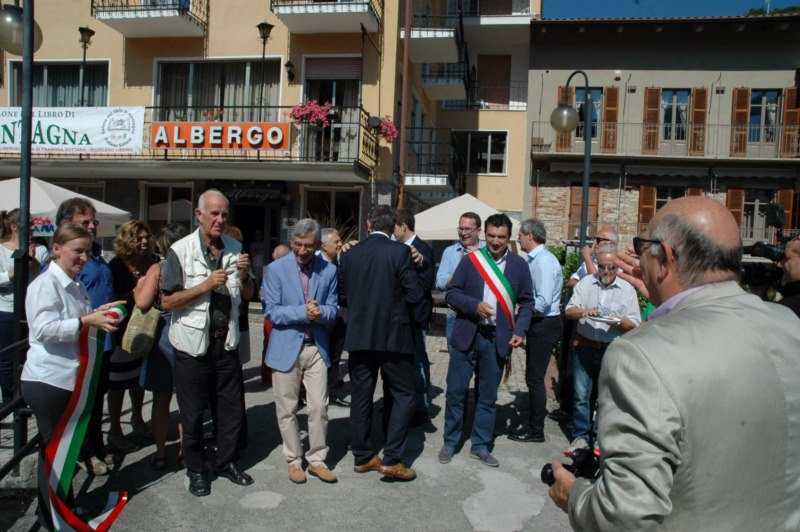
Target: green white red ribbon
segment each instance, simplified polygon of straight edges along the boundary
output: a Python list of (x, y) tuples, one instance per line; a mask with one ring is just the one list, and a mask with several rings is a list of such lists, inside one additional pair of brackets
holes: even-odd
[(514, 310), (516, 306), (516, 298), (513, 290), (509, 282), (497, 265), (493, 258), (491, 258), (486, 248), (482, 248), (477, 251), (469, 254), (468, 256), (488, 287), (494, 294), (502, 311), (506, 315), (507, 321), (513, 330), (515, 322), (514, 319)]
[(66, 410), (59, 422), (52, 438), (45, 451), (45, 472), (48, 483), (51, 515), (55, 529), (59, 531), (102, 532), (108, 530), (127, 502), (128, 498), (127, 492), (114, 492), (108, 494), (108, 499), (102, 511), (87, 522), (75, 515), (73, 509), (68, 508), (65, 502), (72, 482), (79, 452), (82, 445), (91, 414), (98, 382), (104, 349), (106, 332), (93, 328), (85, 327), (80, 331), (79, 344), (79, 368), (75, 386)]

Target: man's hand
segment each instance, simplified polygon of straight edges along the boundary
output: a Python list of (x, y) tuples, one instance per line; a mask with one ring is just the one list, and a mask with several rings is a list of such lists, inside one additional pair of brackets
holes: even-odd
[(317, 301), (312, 299), (306, 305), (306, 315), (309, 321), (313, 322), (317, 320), (321, 316), (321, 312), (318, 306)]
[(593, 308), (581, 308), (581, 318), (585, 318), (591, 316), (597, 316), (601, 315), (601, 311), (599, 309)]
[(469, 254), (474, 252), (478, 250), (479, 249), (478, 245), (472, 245), (464, 247), (464, 254)]
[(509, 342), (512, 348), (521, 347), (524, 345), (524, 338), (521, 336), (516, 335), (512, 335), (511, 339)]
[(249, 271), (250, 263), (249, 255), (245, 253), (242, 253), (237, 260), (237, 266), (239, 273), (241, 279), (246, 279)]
[(615, 263), (618, 267), (617, 276), (633, 285), (645, 298), (649, 300), (649, 292), (643, 280), (639, 259), (634, 254), (633, 247), (628, 247), (628, 253), (623, 252), (619, 252)]
[(483, 301), (478, 304), (476, 311), (477, 316), (482, 319), (490, 317), (495, 315), (494, 308), (488, 303)]
[(422, 263), (424, 259), (423, 255), (412, 245), (410, 247), (413, 262), (416, 267), (421, 267)]
[(209, 291), (227, 283), (228, 275), (226, 271), (221, 269), (219, 269), (212, 272), (206, 280), (205, 283), (210, 287)]
[(554, 485), (549, 488), (549, 496), (557, 506), (565, 512), (569, 511), (568, 510), (569, 492), (575, 480), (575, 476), (563, 467), (562, 463), (558, 461), (552, 462), (553, 474), (556, 481)]
[(343, 244), (341, 251), (341, 253), (345, 253), (351, 248), (359, 243), (359, 241), (357, 240), (352, 240), (348, 242)]

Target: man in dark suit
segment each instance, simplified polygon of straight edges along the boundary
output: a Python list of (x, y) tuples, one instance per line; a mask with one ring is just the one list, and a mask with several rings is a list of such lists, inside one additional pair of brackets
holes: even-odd
[(416, 393), (417, 393), (411, 424), (415, 426), (423, 424), (429, 419), (430, 395), (430, 363), (426, 349), (426, 333), (431, 320), (433, 301), (431, 293), (434, 281), (433, 262), (433, 253), (431, 247), (415, 234), (415, 216), (409, 209), (399, 209), (397, 213), (397, 223), (394, 229), (395, 239), (411, 248), (415, 268), (424, 293), (423, 301), (417, 308), (414, 323)]
[[(390, 239), (396, 223), (396, 214), (390, 207), (383, 205), (374, 208), (367, 219), (368, 238), (341, 255), (339, 272), (344, 291), (344, 299), (348, 309), (348, 325), (345, 338), (345, 349), (349, 354), (349, 368), (352, 387), (351, 398), (351, 447), (354, 457), (354, 470), (359, 473), (376, 471), (399, 480), (413, 480), (417, 474), (402, 463), (408, 429), (412, 413), (415, 392), (414, 381), (414, 343), (412, 314), (423, 299), (423, 291), (413, 266), (410, 248)], [(373, 408), (373, 395), (379, 370), (388, 387), (393, 406), (388, 425), (383, 460), (373, 451), (370, 437)]]
[(437, 457), (441, 463), (451, 463), (455, 447), (461, 441), (464, 407), (472, 374), (477, 374), (477, 402), (472, 431), (470, 457), (495, 468), (500, 464), (490, 453), (495, 420), (497, 391), (505, 364), (512, 348), (522, 346), (533, 312), (533, 297), (531, 277), (525, 260), (509, 251), (507, 247), (512, 226), (510, 219), (505, 214), (494, 214), (485, 221), (486, 248), (472, 252), (461, 260), (448, 285), (446, 299), (447, 303), (457, 314), (452, 336), (447, 379), (444, 444)]

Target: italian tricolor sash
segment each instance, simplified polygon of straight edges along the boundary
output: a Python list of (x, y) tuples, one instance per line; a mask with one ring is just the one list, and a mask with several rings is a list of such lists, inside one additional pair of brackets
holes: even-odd
[(475, 252), (469, 254), (468, 256), (486, 284), (494, 294), (512, 329), (514, 328), (514, 310), (516, 306), (516, 298), (512, 288), (509, 282), (490, 255), (486, 248), (482, 248)]
[(127, 492), (109, 493), (107, 501), (101, 513), (86, 522), (77, 517), (65, 503), (89, 420), (100, 374), (101, 365), (105, 342), (105, 332), (94, 328), (85, 327), (80, 331), (79, 344), (79, 368), (75, 387), (71, 396), (66, 410), (57, 426), (52, 439), (45, 450), (45, 472), (49, 486), (50, 509), (55, 529), (59, 531), (107, 531), (128, 501)]

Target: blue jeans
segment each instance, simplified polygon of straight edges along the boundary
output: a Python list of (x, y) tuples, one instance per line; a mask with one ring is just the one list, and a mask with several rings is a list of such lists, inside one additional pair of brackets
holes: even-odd
[(477, 393), (475, 414), (470, 441), (474, 451), (487, 450), (493, 438), (496, 410), (497, 389), (500, 384), (505, 361), (497, 355), (495, 332), (482, 332), (478, 331), (468, 351), (462, 351), (454, 347), (450, 346), (450, 362), (448, 366), (445, 415), (444, 444), (453, 449), (461, 441), (465, 404), (472, 374), (477, 373)]
[(415, 411), (427, 412), (430, 405), (430, 363), (426, 349), (426, 334), (425, 330), (421, 328), (414, 329), (415, 349), (414, 357), (415, 365), (415, 376), (416, 380), (415, 385), (416, 390), (415, 407)]
[(597, 418), (592, 423), (592, 407), (591, 400), (593, 388), (596, 386), (605, 349), (599, 350), (589, 345), (583, 345), (574, 349), (574, 362), (573, 375), (574, 391), (573, 422), (574, 426), (572, 436), (573, 440), (580, 437), (588, 441), (596, 439)]
[(450, 347), (450, 340), (454, 326), (456, 318), (456, 313), (452, 310), (448, 308), (446, 316), (446, 327), (445, 329), (448, 351)]

